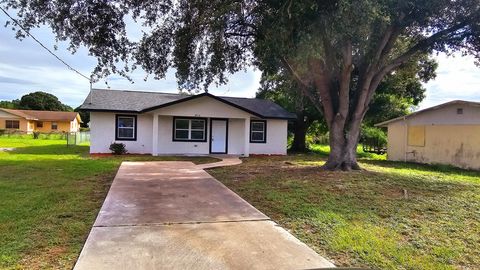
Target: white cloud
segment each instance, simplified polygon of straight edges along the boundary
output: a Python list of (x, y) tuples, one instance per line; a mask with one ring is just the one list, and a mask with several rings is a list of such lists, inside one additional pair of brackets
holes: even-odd
[(439, 64), (437, 71), (437, 75), (436, 79), (429, 82), (424, 86), (427, 88), (426, 99), (421, 103), (420, 108), (425, 108), (429, 107), (453, 100), (462, 99), (460, 100), (480, 101), (480, 68), (475, 65), (473, 56), (462, 56), (458, 54), (454, 56), (449, 57), (444, 54), (439, 54), (436, 58)]

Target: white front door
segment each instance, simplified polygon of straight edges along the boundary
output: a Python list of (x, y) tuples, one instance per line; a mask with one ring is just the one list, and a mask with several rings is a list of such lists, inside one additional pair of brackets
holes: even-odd
[(210, 153), (220, 153), (225, 154), (227, 153), (228, 133), (228, 120), (226, 119), (211, 119), (211, 131), (210, 138), (211, 142), (210, 147)]

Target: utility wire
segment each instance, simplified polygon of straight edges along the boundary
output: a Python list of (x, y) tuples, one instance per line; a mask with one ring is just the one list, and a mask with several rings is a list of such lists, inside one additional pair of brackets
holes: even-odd
[(92, 88), (92, 83), (91, 78), (88, 77), (77, 70), (71, 66), (63, 60), (48, 48), (44, 45), (27, 30), (15, 19), (2, 7), (0, 5), (0, 10), (1, 10), (18, 26), (29, 36), (35, 41), (42, 47), (52, 55), (59, 61), (64, 64), (67, 68), (76, 73), (90, 82), (90, 88)]

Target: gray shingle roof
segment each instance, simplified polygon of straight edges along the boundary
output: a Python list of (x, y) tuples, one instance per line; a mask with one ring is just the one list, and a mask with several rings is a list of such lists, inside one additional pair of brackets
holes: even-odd
[(250, 98), (224, 97), (216, 96), (205, 93), (197, 95), (178, 94), (153, 92), (131, 91), (117, 90), (92, 89), (84, 102), (81, 106), (81, 109), (89, 111), (107, 111), (130, 112), (141, 113), (182, 102), (191, 99), (203, 96), (208, 96), (216, 99), (234, 107), (241, 109), (259, 117), (266, 118), (294, 119), (295, 115), (287, 111), (277, 104), (269, 100)]

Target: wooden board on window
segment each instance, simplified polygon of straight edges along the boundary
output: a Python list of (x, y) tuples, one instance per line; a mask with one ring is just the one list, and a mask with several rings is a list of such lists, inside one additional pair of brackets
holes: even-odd
[(421, 147), (425, 146), (425, 126), (409, 126), (408, 129), (408, 145), (411, 146), (421, 146)]

